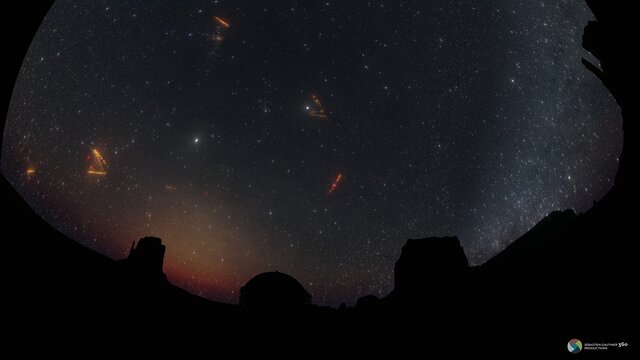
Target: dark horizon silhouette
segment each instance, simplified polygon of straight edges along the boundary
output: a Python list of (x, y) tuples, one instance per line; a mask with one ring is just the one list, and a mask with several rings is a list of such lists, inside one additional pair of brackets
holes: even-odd
[[(146, 237), (134, 243), (127, 258), (115, 261), (66, 238), (38, 216), (3, 177), (3, 229), (6, 283), (3, 322), (9, 334), (2, 342), (28, 355), (63, 354), (69, 357), (100, 358), (188, 358), (206, 356), (300, 358), (424, 358), (438, 354), (450, 357), (479, 356), (503, 356), (511, 358), (539, 358), (549, 355), (569, 355), (565, 345), (572, 337), (593, 342), (625, 341), (636, 347), (630, 336), (637, 313), (637, 300), (631, 289), (638, 219), (637, 134), (637, 107), (626, 85), (631, 69), (625, 24), (617, 21), (624, 6), (587, 1), (598, 21), (586, 25), (582, 46), (600, 60), (600, 67), (585, 60), (584, 65), (605, 83), (622, 109), (624, 142), (614, 187), (588, 211), (578, 214), (571, 210), (552, 212), (509, 246), (482, 265), (470, 266), (457, 237), (408, 239), (394, 267), (394, 288), (387, 296), (362, 296), (354, 306), (335, 308), (313, 304), (311, 295), (296, 279), (276, 270), (257, 275), (238, 291), (238, 304), (229, 304), (203, 299), (169, 283), (162, 269), (166, 249), (160, 238)], [(625, 349), (610, 349), (605, 356), (630, 355)]]

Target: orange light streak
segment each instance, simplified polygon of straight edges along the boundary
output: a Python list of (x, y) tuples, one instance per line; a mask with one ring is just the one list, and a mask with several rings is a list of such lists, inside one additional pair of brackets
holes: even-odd
[(312, 94), (312, 100), (314, 104), (314, 108), (309, 110), (309, 116), (322, 119), (326, 119), (327, 117), (325, 110), (320, 101), (318, 97), (314, 94)]
[(216, 16), (214, 16), (214, 18), (217, 23), (225, 28), (230, 28), (230, 24), (225, 21), (222, 19)]
[[(94, 175), (106, 175), (107, 173), (105, 169), (107, 163), (104, 159), (100, 152), (95, 148), (91, 149), (91, 151), (93, 155), (95, 163), (90, 165), (88, 171), (87, 169), (87, 174)], [(97, 165), (94, 168), (94, 164)]]
[(108, 174), (104, 171), (99, 171), (93, 170), (89, 169), (91, 170), (87, 170), (87, 173), (93, 175), (105, 175)]
[(332, 194), (337, 188), (338, 184), (341, 182), (342, 178), (342, 174), (340, 172), (330, 186), (328, 191), (327, 194), (328, 195)]

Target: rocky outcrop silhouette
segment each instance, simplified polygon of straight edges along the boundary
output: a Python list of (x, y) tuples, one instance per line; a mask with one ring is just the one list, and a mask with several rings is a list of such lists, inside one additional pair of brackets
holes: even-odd
[(139, 275), (154, 277), (159, 277), (166, 280), (166, 276), (163, 271), (164, 256), (166, 248), (162, 243), (161, 239), (156, 237), (143, 237), (136, 243), (135, 240), (132, 244), (128, 257), (122, 260), (121, 263), (127, 270), (132, 271)]
[(409, 239), (403, 247), (400, 257), (395, 264), (394, 277), (394, 295), (414, 300), (427, 296), (436, 297), (441, 295), (440, 291), (447, 291), (461, 286), (466, 282), (469, 271), (468, 261), (457, 237), (432, 237), (421, 239)]
[(638, 144), (638, 111), (637, 100), (630, 89), (638, 87), (631, 78), (631, 74), (637, 74), (637, 58), (631, 35), (637, 32), (635, 28), (635, 20), (630, 18), (631, 14), (636, 14), (625, 4), (618, 4), (612, 5), (598, 0), (585, 0), (596, 17), (596, 21), (589, 21), (585, 27), (582, 38), (582, 47), (597, 58), (599, 64), (594, 64), (583, 58), (582, 62), (585, 67), (601, 80), (613, 96), (621, 109), (623, 120), (623, 150), (620, 156), (618, 171), (615, 181), (617, 188), (622, 189), (638, 200), (637, 182), (638, 178), (637, 169), (639, 149)]
[(357, 300), (356, 303), (355, 307), (358, 308), (362, 309), (373, 308), (379, 305), (380, 303), (380, 299), (376, 296), (371, 294), (362, 297)]

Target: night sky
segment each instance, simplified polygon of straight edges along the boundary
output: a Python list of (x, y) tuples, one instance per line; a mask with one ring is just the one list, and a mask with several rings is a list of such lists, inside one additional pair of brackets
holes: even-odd
[(2, 172), (29, 203), (47, 221), (77, 241), (114, 258), (125, 258), (132, 242), (147, 234), (161, 237), (167, 246), (164, 269), (172, 283), (213, 300), (237, 302), (239, 288), (259, 272), (278, 270), (294, 276), (307, 288), (316, 304), (351, 303), (365, 294), (385, 295), (393, 288), (393, 267), (407, 238), (458, 235), (471, 264), (482, 264), (552, 211), (569, 208), (584, 212), (612, 186), (621, 147), (621, 121), (618, 108), (606, 89), (580, 63), (580, 57), (592, 58), (580, 45), (583, 26), (592, 16), (582, 1), (168, 1), (58, 1), (54, 4), (35, 37), (20, 72), (9, 109), (2, 151)]

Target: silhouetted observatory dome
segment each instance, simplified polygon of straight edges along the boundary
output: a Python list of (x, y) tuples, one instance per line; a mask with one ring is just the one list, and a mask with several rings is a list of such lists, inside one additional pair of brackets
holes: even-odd
[(273, 272), (267, 272), (257, 275), (249, 281), (240, 290), (239, 304), (243, 306), (252, 307), (270, 307), (293, 306), (307, 304), (311, 304), (311, 296), (299, 282), (294, 278), (286, 274), (277, 271)]

